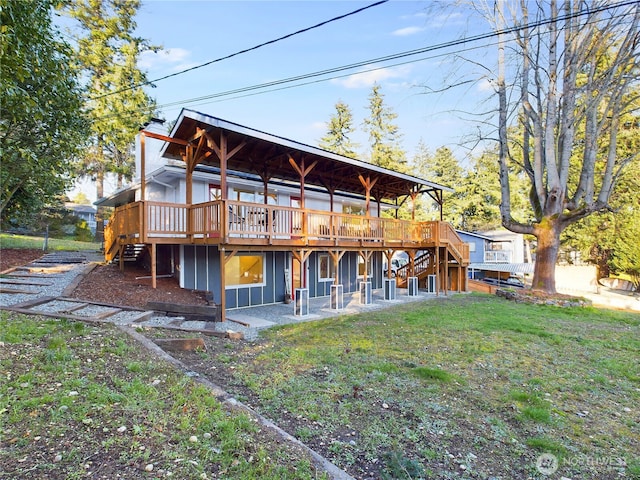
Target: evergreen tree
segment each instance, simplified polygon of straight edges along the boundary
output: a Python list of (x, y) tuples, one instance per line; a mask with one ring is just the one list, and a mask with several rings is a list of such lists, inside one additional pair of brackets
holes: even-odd
[(330, 119), (327, 132), (321, 139), (319, 144), (320, 148), (351, 158), (358, 158), (355, 149), (359, 146), (351, 140), (350, 136), (355, 130), (353, 123), (353, 115), (348, 105), (342, 101), (338, 101), (335, 105), (336, 112)]
[(149, 50), (157, 50), (144, 40), (135, 36), (135, 16), (140, 6), (140, 0), (70, 0), (64, 8), (76, 21), (80, 32), (77, 49), (78, 67), (87, 81), (87, 107), (91, 120), (92, 143), (83, 160), (82, 172), (92, 177), (96, 182), (96, 191), (98, 199), (104, 196), (104, 178), (107, 173), (116, 173), (119, 186), (132, 175), (134, 159), (132, 146), (138, 130), (149, 118), (155, 109), (155, 102), (138, 85), (146, 81), (146, 75), (136, 67), (139, 54)]
[[(610, 208), (606, 211), (595, 214), (586, 218), (581, 222), (572, 225), (565, 230), (562, 237), (563, 249), (580, 252), (580, 259), (597, 264), (600, 277), (610, 276), (610, 269), (616, 272), (634, 275), (633, 261), (635, 248), (638, 243), (635, 234), (635, 228), (640, 217), (640, 159), (636, 156), (621, 173), (618, 180), (618, 187), (612, 194), (609, 202)], [(618, 155), (623, 158), (629, 158), (636, 152), (640, 152), (640, 118), (628, 115), (623, 118), (623, 127), (618, 135)], [(620, 258), (625, 258), (624, 268)], [(640, 257), (636, 257), (636, 264), (640, 261)], [(602, 145), (601, 149), (606, 149), (606, 145)]]
[(72, 68), (72, 51), (52, 25), (51, 14), (54, 2), (49, 0), (29, 0), (22, 1), (0, 0), (0, 151), (2, 158), (0, 165), (0, 219), (6, 228), (10, 220), (23, 227), (32, 220), (37, 212), (55, 201), (71, 185), (76, 167), (75, 156), (85, 140), (86, 123), (81, 111), (82, 97), (76, 74)]
[(467, 173), (465, 179), (461, 182), (462, 188), (459, 201), (460, 215), (459, 221), (455, 226), (464, 230), (472, 232), (476, 231), (489, 230), (499, 227), (501, 222), (500, 213), (500, 205), (501, 197), (500, 184), (498, 174), (499, 168), (496, 153), (488, 151), (473, 159), (472, 167)]
[[(454, 189), (454, 192), (443, 192), (443, 221), (448, 221), (456, 227), (461, 226), (461, 209), (460, 204), (464, 186), (462, 180), (466, 173), (448, 147), (439, 147), (433, 155), (421, 140), (413, 160), (413, 168), (416, 175), (425, 179)], [(439, 219), (439, 207), (435, 201), (427, 202), (423, 199), (423, 205), (431, 204), (431, 208), (427, 207), (432, 214), (433, 219)]]
[(381, 93), (379, 84), (375, 84), (369, 96), (369, 117), (364, 120), (364, 129), (369, 135), (371, 152), (370, 153), (370, 162), (376, 165), (403, 173), (407, 171), (407, 166), (406, 155), (400, 144), (401, 136), (398, 126), (394, 122), (398, 115), (391, 109), (384, 104), (384, 95)]

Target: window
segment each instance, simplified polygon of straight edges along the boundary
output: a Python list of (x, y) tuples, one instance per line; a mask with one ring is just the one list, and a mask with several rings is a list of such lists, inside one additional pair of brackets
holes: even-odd
[(222, 198), (220, 185), (214, 184), (209, 184), (209, 200), (212, 201), (221, 200)]
[[(237, 196), (237, 200), (240, 201), (250, 203), (264, 204), (264, 194), (262, 191), (258, 192), (245, 190), (236, 190)], [(277, 205), (277, 195), (274, 193), (267, 193), (267, 203), (270, 205)]]
[(470, 242), (468, 243), (469, 247), (469, 251), (471, 252), (475, 252), (476, 250), (476, 244), (474, 242)]
[(356, 205), (343, 204), (342, 209), (344, 214), (358, 215), (362, 216), (366, 215), (365, 207)]
[(248, 286), (264, 285), (264, 255), (245, 255), (239, 254), (229, 259), (225, 267), (225, 282), (227, 287)]
[(332, 259), (329, 255), (325, 253), (318, 254), (318, 278), (320, 281), (325, 280), (333, 280), (335, 276), (335, 271), (334, 264)]

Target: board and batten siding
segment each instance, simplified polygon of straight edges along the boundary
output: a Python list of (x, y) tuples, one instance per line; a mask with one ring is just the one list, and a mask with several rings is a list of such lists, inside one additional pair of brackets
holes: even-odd
[[(230, 309), (279, 303), (284, 302), (285, 292), (285, 271), (290, 272), (291, 264), (289, 252), (269, 251), (260, 253), (264, 255), (265, 275), (264, 285), (235, 287), (226, 287), (226, 307)], [(219, 252), (216, 246), (193, 246), (185, 245), (180, 247), (179, 264), (180, 285), (182, 288), (212, 292), (214, 302), (220, 304), (220, 261)], [(346, 252), (339, 263), (339, 280), (344, 287), (344, 293), (356, 292), (359, 288), (358, 267), (358, 252)], [(318, 279), (318, 252), (313, 252), (308, 261), (308, 283), (310, 297), (321, 297), (330, 295), (330, 287), (334, 282)], [(380, 253), (375, 253), (372, 258), (370, 275), (373, 289), (380, 288), (382, 273), (382, 259)]]

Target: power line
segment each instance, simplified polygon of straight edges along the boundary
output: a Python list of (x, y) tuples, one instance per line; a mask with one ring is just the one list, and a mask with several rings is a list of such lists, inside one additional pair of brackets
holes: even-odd
[[(171, 102), (157, 107), (164, 108), (182, 104), (200, 102), (217, 98), (235, 95), (242, 97), (266, 92), (260, 92), (248, 95), (247, 92), (273, 87), (289, 83), (298, 82), (373, 64), (387, 62), (426, 53), (458, 46), (469, 43), (490, 39), (502, 34), (513, 33), (527, 28), (532, 29), (552, 23), (610, 10), (614, 8), (634, 5), (638, 4), (638, 0), (630, 0), (620, 3), (604, 5), (596, 9), (563, 15), (555, 18), (543, 19), (524, 25), (515, 25), (499, 31), (487, 32), (469, 37), (465, 37), (429, 46), (345, 65), (260, 84), (248, 86), (189, 99)], [(273, 88), (268, 92), (316, 83), (346, 76), (345, 74), (298, 84), (287, 87)], [(430, 57), (397, 63), (390, 66), (396, 66), (438, 57), (447, 54), (441, 54)], [(381, 66), (357, 73), (364, 73), (381, 69), (386, 67)], [(471, 50), (483, 46), (459, 50), (454, 53)], [(617, 16), (627, 16), (621, 14)]]
[[(254, 90), (258, 90), (264, 88), (273, 87), (296, 81), (309, 79), (331, 73), (336, 73), (354, 68), (352, 65), (326, 70), (288, 78), (265, 83), (207, 95), (190, 99), (171, 102), (158, 106), (158, 108), (164, 108), (184, 104), (200, 102), (226, 96), (237, 95), (232, 98), (239, 98), (291, 88), (342, 78), (352, 75), (351, 73), (332, 76), (325, 78), (317, 79), (302, 83), (274, 88), (264, 92), (248, 93)], [(374, 67), (359, 71), (355, 75), (372, 72), (386, 68), (390, 68), (433, 59), (448, 55), (448, 52), (406, 61), (399, 62), (389, 65)], [(491, 44), (486, 44), (459, 50), (455, 53), (462, 53), (487, 47)], [(375, 61), (363, 62), (360, 66), (365, 66), (369, 64), (376, 63)]]
[(337, 16), (309, 27), (304, 28), (288, 34), (236, 52), (186, 69), (135, 85), (130, 86), (114, 92), (105, 93), (105, 94), (90, 98), (90, 100), (96, 100), (105, 97), (117, 94), (147, 85), (149, 85), (170, 78), (219, 62), (275, 43), (309, 31), (356, 14), (371, 8), (388, 2), (390, 0), (382, 0), (339, 16)]
[[(514, 26), (499, 31), (482, 33), (471, 37), (466, 37), (417, 49), (407, 51), (336, 67), (264, 83), (211, 94), (199, 97), (173, 102), (160, 106), (159, 108), (176, 105), (182, 103), (192, 103), (226, 96), (235, 95), (251, 91), (309, 79), (375, 64), (387, 62), (416, 55), (435, 51), (493, 38), (503, 34), (513, 33), (526, 28), (536, 28), (553, 22), (566, 20), (611, 9), (611, 8), (636, 4), (638, 0), (632, 0), (626, 2), (604, 6), (586, 12), (572, 13), (552, 19), (543, 19), (526, 25)], [(332, 77), (318, 81), (324, 81), (342, 77), (342, 75), (337, 77)], [(402, 62), (391, 66), (396, 66), (414, 62)], [(374, 71), (385, 67), (377, 67), (366, 71)], [(414, 61), (421, 61), (431, 57)], [(308, 82), (303, 85), (316, 82)]]

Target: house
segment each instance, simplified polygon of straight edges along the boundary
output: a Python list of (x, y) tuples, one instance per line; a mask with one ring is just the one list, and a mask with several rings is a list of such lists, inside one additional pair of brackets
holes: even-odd
[(74, 214), (78, 219), (86, 221), (88, 227), (95, 236), (96, 230), (96, 208), (90, 205), (82, 205), (70, 202), (65, 202), (65, 208)]
[(523, 235), (501, 229), (484, 232), (467, 232), (458, 230), (457, 232), (461, 239), (469, 244), (470, 256), (470, 263), (468, 267), (468, 275), (470, 279), (478, 280), (489, 279), (507, 279), (511, 276), (529, 274), (533, 273), (534, 264), (530, 261), (525, 262), (525, 252)]
[[(421, 222), (396, 219), (394, 213), (403, 202), (424, 192), (442, 205), (443, 191), (449, 191), (448, 187), (349, 158), (191, 110), (183, 110), (170, 132), (163, 132), (157, 123), (140, 131), (136, 183), (96, 203), (116, 208), (105, 230), (105, 260), (119, 260), (122, 269), (127, 252), (148, 252), (153, 287), (158, 274), (174, 274), (183, 288), (210, 291), (224, 318), (225, 310), (294, 300), (296, 315), (308, 313), (308, 297), (331, 296), (331, 307), (340, 308), (343, 293), (360, 292), (362, 303), (371, 302), (371, 290), (385, 287), (385, 294), (394, 295), (396, 286), (417, 288), (420, 279), (432, 274), (436, 293), (466, 289), (468, 247), (449, 224), (441, 221)], [(410, 260), (397, 278), (383, 277), (383, 259), (389, 261), (398, 250), (406, 252)]]

